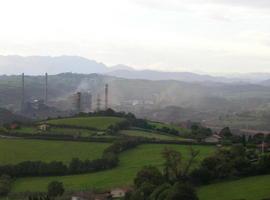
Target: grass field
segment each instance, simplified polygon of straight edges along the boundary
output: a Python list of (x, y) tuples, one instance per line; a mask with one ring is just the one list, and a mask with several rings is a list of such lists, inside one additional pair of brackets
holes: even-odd
[[(51, 181), (55, 180), (62, 181), (64, 185), (67, 190), (84, 190), (94, 188), (102, 189), (126, 185), (132, 184), (132, 182), (136, 174), (143, 166), (147, 165), (162, 166), (163, 160), (161, 153), (165, 147), (169, 147), (177, 150), (182, 152), (183, 156), (187, 154), (189, 146), (185, 145), (165, 145), (150, 144), (146, 145), (141, 145), (134, 149), (120, 154), (120, 162), (118, 167), (114, 169), (106, 171), (89, 174), (68, 176), (60, 177), (56, 177), (26, 178), (18, 179), (13, 186), (12, 192), (20, 192), (29, 190), (34, 191), (42, 191), (46, 190), (47, 184)], [(208, 146), (193, 146), (197, 149), (200, 149), (201, 153), (198, 159), (201, 159), (210, 154), (214, 151), (214, 147)]]
[(183, 138), (182, 138), (178, 136), (167, 135), (163, 134), (149, 132), (136, 130), (125, 130), (121, 131), (121, 133), (122, 134), (135, 137), (143, 137), (152, 139), (161, 140), (171, 140), (175, 141), (176, 140), (181, 141), (188, 140)]
[(87, 159), (94, 159), (99, 158), (102, 154), (103, 150), (111, 144), (104, 143), (95, 143), (71, 142), (55, 141), (33, 140), (28, 140), (6, 139), (0, 139), (0, 165), (7, 164), (13, 164), (18, 163), (24, 161), (37, 161), (41, 160), (46, 162), (53, 161), (62, 161), (66, 163), (70, 161), (72, 158), (77, 157), (84, 160)]
[(270, 199), (270, 175), (265, 175), (267, 176), (257, 176), (253, 177), (245, 178), (238, 180), (220, 183), (215, 184), (202, 187), (198, 190), (198, 195), (199, 193), (200, 200), (255, 200)]
[(76, 117), (78, 118), (74, 118), (56, 119), (47, 121), (48, 124), (57, 125), (75, 126), (79, 126), (89, 128), (95, 128), (101, 130), (105, 130), (111, 125), (112, 125), (116, 124), (124, 120), (123, 118), (113, 117)]
[(38, 133), (38, 132), (37, 128), (32, 126), (28, 126), (28, 127), (25, 126), (14, 130), (11, 130), (11, 132), (21, 133), (25, 133), (34, 134)]

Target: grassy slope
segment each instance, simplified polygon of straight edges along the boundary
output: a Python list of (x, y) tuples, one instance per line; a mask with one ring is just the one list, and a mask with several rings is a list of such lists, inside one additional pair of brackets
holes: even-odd
[[(170, 147), (177, 150), (182, 152), (183, 155), (186, 155), (188, 151), (188, 146), (184, 145), (162, 145), (153, 144), (149, 145), (141, 145), (135, 149), (122, 153), (120, 157), (120, 163), (118, 167), (114, 169), (106, 171), (95, 173), (89, 174), (59, 177), (32, 178), (26, 178), (18, 179), (15, 183), (13, 188), (13, 192), (20, 192), (28, 190), (35, 191), (44, 191), (48, 183), (53, 180), (58, 180), (63, 182), (67, 190), (83, 190), (91, 188), (97, 188), (102, 189), (119, 186), (131, 184), (136, 174), (143, 166), (148, 165), (162, 166), (163, 160), (161, 154), (162, 150), (166, 147)], [(214, 151), (214, 147), (206, 146), (195, 146), (194, 148), (202, 150), (199, 159), (200, 159), (208, 155)]]
[(268, 176), (260, 176), (245, 178), (239, 180), (220, 183), (215, 184), (206, 186), (200, 188), (198, 192), (200, 199), (201, 200), (260, 200), (268, 198), (270, 198), (270, 175), (266, 175)]
[(127, 136), (142, 137), (155, 139), (162, 140), (177, 140), (182, 141), (186, 139), (176, 136), (169, 135), (154, 133), (148, 132), (136, 130), (125, 130), (120, 132), (122, 133), (120, 134), (129, 135)]
[(2, 139), (0, 139), (0, 164), (12, 164), (28, 160), (31, 161), (35, 161), (40, 160), (48, 162), (51, 161), (58, 161), (69, 162), (72, 158), (77, 157), (84, 159), (92, 159), (99, 158), (104, 150), (110, 144), (102, 143), (89, 143), (71, 142), (53, 141), (31, 140)]
[(123, 118), (113, 117), (79, 117), (75, 118), (69, 118), (61, 119), (49, 120), (48, 122), (49, 124), (58, 125), (65, 125), (87, 127), (91, 127), (103, 130), (107, 129), (110, 125), (113, 125), (120, 122), (124, 120)]

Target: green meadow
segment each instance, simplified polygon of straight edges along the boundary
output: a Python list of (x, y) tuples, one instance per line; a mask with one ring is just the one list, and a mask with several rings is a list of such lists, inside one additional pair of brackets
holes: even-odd
[(200, 200), (261, 200), (266, 199), (264, 200), (270, 199), (270, 175), (265, 175), (267, 176), (256, 176), (252, 177), (244, 178), (237, 180), (219, 183), (213, 184), (199, 188), (198, 193)]
[(72, 158), (77, 157), (83, 160), (90, 159), (90, 160), (98, 158), (102, 155), (104, 149), (110, 145), (109, 143), (80, 142), (57, 141), (35, 140), (11, 139), (0, 139), (0, 165), (7, 164), (13, 164), (18, 163), (24, 161), (42, 161), (46, 162), (55, 161), (62, 161), (68, 163)]
[(181, 141), (188, 140), (183, 138), (182, 138), (178, 136), (168, 135), (170, 134), (164, 134), (152, 132), (143, 131), (139, 130), (124, 130), (120, 132), (120, 133), (124, 135), (136, 137), (142, 137), (151, 139), (160, 140), (169, 140), (173, 141), (178, 140), (176, 141)]

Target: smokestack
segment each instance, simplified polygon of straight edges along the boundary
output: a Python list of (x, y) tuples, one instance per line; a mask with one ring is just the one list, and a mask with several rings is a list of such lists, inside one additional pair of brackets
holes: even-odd
[(81, 112), (81, 92), (78, 92), (76, 95), (76, 108), (78, 113)]
[(97, 111), (100, 111), (101, 105), (101, 101), (99, 93), (97, 96)]
[(89, 110), (91, 113), (92, 109), (92, 95), (89, 91)]
[(106, 84), (105, 87), (105, 110), (109, 109), (108, 108), (108, 84)]
[(24, 109), (25, 101), (25, 86), (24, 73), (22, 73), (22, 89), (21, 93), (22, 91), (21, 98), (21, 111), (25, 110)]
[(45, 94), (44, 99), (45, 103), (47, 106), (48, 100), (48, 73), (45, 73), (45, 92), (44, 96)]

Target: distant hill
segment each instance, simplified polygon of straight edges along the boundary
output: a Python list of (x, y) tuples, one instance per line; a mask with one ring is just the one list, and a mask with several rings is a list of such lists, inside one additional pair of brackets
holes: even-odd
[(148, 70), (132, 70), (132, 68), (128, 69), (126, 66), (126, 68), (122, 67), (123, 68), (117, 68), (114, 70), (107, 73), (106, 74), (113, 76), (130, 79), (135, 79), (156, 80), (177, 80), (187, 82), (210, 82), (208, 81), (215, 82), (222, 82), (224, 83), (237, 82), (240, 80), (236, 79), (232, 79), (223, 77), (218, 77), (207, 75), (202, 75), (194, 73), (186, 72), (167, 72)]
[(1, 74), (18, 74), (23, 73), (34, 75), (38, 75), (43, 74), (48, 71), (51, 74), (56, 74), (64, 72), (85, 73), (89, 74), (92, 73), (103, 73), (107, 71), (107, 66), (101, 63), (81, 57), (75, 56), (61, 56), (57, 57), (41, 56), (31, 56), (27, 57), (17, 56), (0, 56), (0, 62)]

